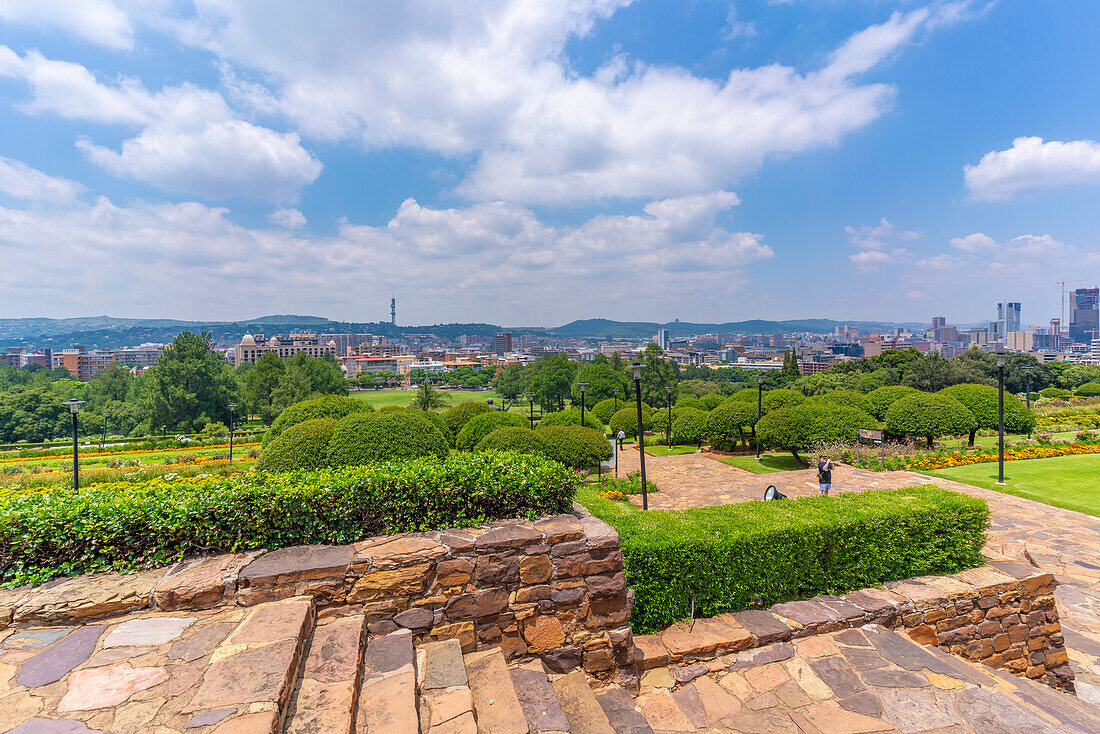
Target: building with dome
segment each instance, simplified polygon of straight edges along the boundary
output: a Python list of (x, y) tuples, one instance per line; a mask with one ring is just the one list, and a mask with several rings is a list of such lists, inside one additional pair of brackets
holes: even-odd
[(300, 352), (305, 352), (313, 357), (320, 357), (327, 352), (336, 356), (337, 346), (333, 339), (323, 343), (316, 335), (294, 334), (285, 342), (274, 336), (265, 341), (262, 334), (259, 338), (247, 332), (234, 348), (234, 365), (238, 367), (244, 363), (254, 364), (266, 353), (273, 352), (283, 359), (287, 359)]

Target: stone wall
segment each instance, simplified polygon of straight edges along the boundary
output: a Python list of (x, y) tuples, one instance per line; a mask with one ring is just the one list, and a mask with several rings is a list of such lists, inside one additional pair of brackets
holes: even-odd
[(464, 651), (500, 646), (510, 658), (540, 657), (550, 670), (564, 672), (577, 667), (606, 678), (619, 666), (630, 666), (634, 644), (629, 624), (633, 595), (625, 586), (622, 552), (614, 529), (588, 514), (549, 516), (535, 521), (504, 521), (485, 527), (376, 537), (347, 546), (301, 546), (270, 551), (192, 559), (171, 567), (132, 575), (104, 574), (57, 580), (40, 588), (0, 591), (0, 627), (15, 624), (55, 624), (152, 608), (171, 610), (234, 604), (245, 606), (302, 595), (313, 597), (323, 616), (364, 612), (371, 632), (379, 635), (402, 627), (411, 630), (418, 641), (458, 638)]

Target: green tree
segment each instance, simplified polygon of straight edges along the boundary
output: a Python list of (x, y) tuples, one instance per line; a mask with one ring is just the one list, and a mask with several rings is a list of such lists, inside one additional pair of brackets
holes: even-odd
[(597, 403), (607, 399), (614, 399), (614, 390), (618, 389), (620, 398), (628, 394), (629, 389), (626, 376), (620, 372), (616, 372), (609, 364), (591, 364), (580, 368), (576, 373), (571, 390), (571, 399), (574, 404), (578, 404), (581, 399), (581, 394), (577, 383), (583, 381), (587, 383), (584, 399), (586, 408), (590, 409)]
[(525, 392), (527, 380), (524, 365), (517, 363), (506, 365), (496, 380), (496, 390), (505, 398), (513, 400), (517, 399)]
[(285, 362), (274, 352), (270, 351), (264, 353), (252, 368), (244, 373), (245, 390), (249, 403), (254, 407), (264, 425), (269, 425), (277, 416), (279, 411), (275, 403), (275, 394), (286, 371)]
[(972, 412), (959, 401), (940, 393), (915, 392), (894, 402), (887, 411), (885, 423), (888, 431), (895, 435), (925, 438), (928, 448), (932, 448), (935, 439), (945, 436), (956, 436), (968, 434), (976, 428), (977, 422)]
[(135, 377), (130, 373), (129, 369), (118, 363), (113, 363), (87, 383), (89, 404), (97, 407), (105, 403), (113, 401), (123, 402), (127, 401), (130, 394), (130, 389)]
[(104, 413), (109, 413), (109, 426), (112, 431), (116, 431), (124, 435), (128, 435), (145, 419), (145, 415), (140, 404), (135, 402), (125, 402), (114, 400), (107, 403), (103, 406)]
[(545, 413), (564, 407), (564, 401), (569, 397), (577, 364), (570, 361), (565, 354), (541, 356), (527, 367), (527, 391), (535, 394), (538, 402)]
[(739, 440), (743, 446), (747, 447), (747, 441), (744, 429), (748, 427), (754, 427), (757, 420), (757, 402), (735, 398), (728, 398), (708, 413), (706, 424), (706, 434), (714, 447), (727, 450), (731, 448), (734, 441)]
[(418, 385), (417, 393), (411, 404), (412, 408), (423, 411), (429, 411), (446, 407), (449, 402), (449, 397), (444, 393), (436, 389), (428, 382), (424, 382)]
[(927, 392), (935, 392), (947, 385), (950, 381), (951, 368), (949, 363), (940, 352), (931, 352), (926, 355), (921, 355), (910, 363), (902, 383)]
[(180, 333), (164, 351), (157, 364), (147, 372), (142, 397), (142, 406), (152, 426), (166, 425), (170, 427), (193, 431), (212, 420), (228, 420), (228, 403), (237, 401), (234, 392), (235, 385), (229, 365), (212, 349), (213, 341), (208, 331), (198, 335), (186, 331)]
[[(975, 422), (969, 433), (968, 445), (974, 446), (977, 429), (998, 429), (999, 423), (998, 389), (990, 386), (971, 384), (959, 384), (945, 388), (937, 393), (954, 399), (966, 407), (974, 416)], [(1035, 418), (1022, 402), (1011, 394), (1005, 394), (1004, 399), (1004, 418), (1006, 431), (1019, 434), (1029, 432), (1035, 426)]]
[(771, 412), (761, 418), (757, 426), (757, 432), (763, 446), (789, 451), (800, 464), (806, 464), (797, 453), (822, 444), (838, 441), (847, 442), (856, 441), (859, 428), (872, 428), (878, 425), (874, 418), (860, 410), (847, 406), (814, 402), (807, 402)]
[[(641, 392), (643, 402), (650, 405), (665, 405), (668, 400), (666, 386), (676, 387), (678, 382), (678, 366), (673, 362), (665, 358), (663, 350), (656, 344), (650, 343), (639, 356), (637, 361), (644, 365), (641, 375)], [(627, 378), (633, 395), (633, 369), (628, 365), (623, 369), (623, 373)]]
[(915, 388), (907, 386), (895, 385), (879, 388), (868, 393), (866, 397), (872, 407), (871, 414), (880, 420), (884, 419), (887, 412), (893, 403), (916, 392)]
[(783, 366), (781, 370), (781, 377), (786, 381), (797, 380), (801, 375), (799, 368), (796, 350), (792, 348), (785, 351)]
[(273, 396), (274, 404), (286, 406), (317, 395), (346, 395), (348, 391), (345, 378), (334, 357), (328, 353), (319, 358), (315, 358), (303, 351), (297, 353), (285, 362), (285, 371)]
[(71, 426), (68, 409), (58, 395), (46, 387), (37, 385), (18, 385), (0, 393), (0, 441), (7, 443), (23, 441), (36, 442), (67, 434)]

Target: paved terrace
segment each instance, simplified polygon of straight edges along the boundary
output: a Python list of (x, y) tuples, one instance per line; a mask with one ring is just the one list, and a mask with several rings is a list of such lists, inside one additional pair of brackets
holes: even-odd
[[(840, 464), (833, 470), (834, 490), (840, 492), (902, 487), (929, 483), (984, 499), (994, 514), (987, 545), (990, 550), (1012, 557), (1026, 556), (1039, 568), (1054, 574), (1059, 583), (1055, 594), (1072, 667), (1076, 676), (1076, 686), (1079, 696), (1100, 703), (1100, 518), (933, 476), (908, 471), (872, 472)], [(647, 479), (657, 483), (660, 492), (648, 496), (650, 509), (683, 509), (760, 499), (770, 484), (789, 497), (817, 496), (816, 469), (756, 474), (723, 463), (704, 453), (668, 457), (646, 456)], [(628, 450), (620, 453), (620, 475), (638, 468), (638, 452)], [(630, 499), (640, 507), (640, 495)]]

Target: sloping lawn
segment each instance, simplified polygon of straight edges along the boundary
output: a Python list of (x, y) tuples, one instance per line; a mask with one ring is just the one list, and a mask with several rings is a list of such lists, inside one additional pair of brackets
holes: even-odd
[(1090, 454), (1005, 462), (1004, 466), (1006, 486), (997, 486), (998, 467), (996, 462), (978, 464), (926, 472), (927, 474), (957, 481), (992, 490), (1011, 494), (1054, 506), (1077, 511), (1100, 517), (1100, 493), (1096, 490), (1100, 482), (1100, 455)]
[(797, 463), (793, 456), (788, 453), (763, 453), (759, 461), (753, 456), (733, 456), (720, 459), (721, 462), (756, 474), (798, 470), (808, 468)]
[[(417, 390), (389, 389), (383, 390), (358, 390), (349, 392), (350, 396), (368, 403), (377, 409), (393, 405), (408, 407), (416, 396)], [(501, 405), (501, 398), (499, 394), (489, 391), (445, 390), (438, 391), (449, 398), (448, 407), (467, 401), (484, 402), (489, 398), (493, 398), (494, 404)], [(520, 412), (520, 403), (516, 402), (509, 412)], [(523, 411), (526, 415), (528, 407), (527, 403), (522, 403)]]

